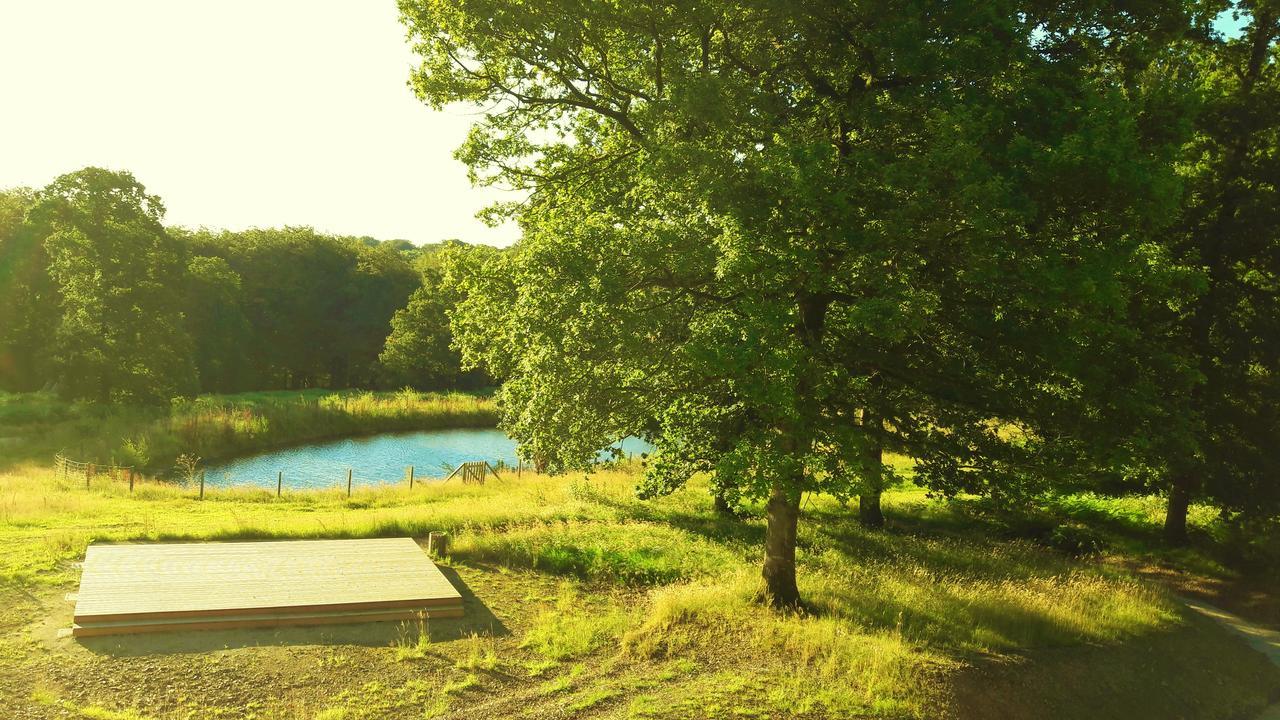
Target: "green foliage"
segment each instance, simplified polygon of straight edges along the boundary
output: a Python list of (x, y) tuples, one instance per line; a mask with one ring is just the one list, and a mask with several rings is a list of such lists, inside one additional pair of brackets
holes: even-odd
[(771, 500), (770, 593), (781, 604), (796, 604), (791, 541), (802, 491), (863, 495), (898, 480), (882, 458), (887, 449), (916, 458), (915, 479), (942, 491), (1025, 496), (1055, 474), (1071, 473), (1058, 439), (1088, 407), (1088, 392), (1102, 374), (1088, 339), (1118, 334), (1146, 263), (1141, 247), (1168, 223), (1177, 183), (1166, 158), (1174, 137), (1154, 141), (1143, 128), (1149, 97), (1126, 79), (1147, 73), (1161, 44), (1179, 33), (1187, 19), (1180, 3), (1157, 3), (1137, 23), (1126, 10), (1074, 7), (1047, 16), (1018, 2), (987, 5), (981, 14), (911, 2), (888, 7), (773, 2), (665, 7), (472, 0), (447, 4), (401, 0), (401, 11), (422, 62), (412, 79), (419, 96), (435, 106), (467, 100), (490, 108), (459, 153), (479, 179), (527, 189), (530, 201), (505, 209), (525, 230), (521, 244), (502, 257), (446, 258), (446, 280), (465, 293), (452, 322), (465, 361), (500, 377), (503, 420), (525, 457), (556, 472), (589, 464), (597, 449), (626, 434), (642, 434), (659, 447), (641, 488), (647, 496), (670, 492), (697, 472), (712, 471), (722, 494)]
[[(417, 247), (407, 243), (328, 235), (303, 227), (223, 232), (162, 227), (163, 205), (128, 174), (88, 168), (61, 177), (37, 193), (21, 189), (0, 192), (0, 303), (9, 311), (0, 315), (0, 389), (24, 391), (53, 387), (66, 397), (157, 405), (194, 393), (306, 387), (372, 387), (408, 383), (436, 389), (456, 386), (458, 367), (435, 280), (443, 245)], [(378, 362), (398, 310), (403, 315), (388, 358), (395, 371)], [(475, 374), (462, 379), (476, 388), (484, 379)], [(421, 291), (425, 271), (431, 284)]]
[(186, 325), (193, 342), (193, 351), (202, 390), (209, 392), (226, 392), (244, 388), (251, 378), (251, 367), (247, 361), (245, 350), (252, 342), (252, 328), (244, 312), (244, 301), (240, 277), (222, 257), (195, 256), (191, 258), (184, 287)]
[(58, 315), (56, 291), (47, 270), (48, 262), (43, 245), (25, 222), (27, 212), (35, 201), (35, 193), (28, 188), (0, 191), (0, 306), (7, 310), (0, 314), (0, 389), (23, 390), (37, 390), (43, 380), (43, 366), (48, 364), (52, 348), (54, 326)]
[[(460, 375), (460, 358), (452, 346), (448, 314), (456, 304), (457, 296), (443, 283), (439, 270), (429, 267), (423, 270), (422, 284), (410, 297), (406, 306), (396, 311), (391, 320), (391, 329), (379, 358), (379, 362), (389, 375), (397, 381), (420, 388), (438, 388), (456, 386)], [(460, 247), (454, 252), (467, 252)]]
[(1055, 549), (1073, 556), (1083, 556), (1099, 554), (1106, 549), (1107, 545), (1105, 538), (1097, 531), (1086, 526), (1074, 525), (1060, 525), (1052, 530), (1047, 539), (1048, 545)]
[(49, 274), (58, 292), (61, 314), (55, 333), (56, 347), (52, 358), (60, 391), (69, 397), (121, 402), (162, 402), (195, 389), (195, 374), (177, 292), (171, 279), (182, 277), (185, 268), (184, 247), (171, 239), (161, 224), (164, 206), (128, 173), (88, 168), (61, 176), (40, 192), (29, 214), (32, 231), (41, 237), (49, 262)]
[(184, 232), (195, 256), (205, 258), (205, 275), (215, 276), (193, 287), (192, 301), (205, 303), (198, 330), (209, 335), (211, 383), (227, 381), (226, 389), (235, 390), (278, 388), (376, 386), (380, 380), (377, 357), (388, 334), (392, 315), (404, 306), (420, 282), (408, 256), (391, 246), (321, 234), (308, 227), (291, 227), (280, 229), (254, 229), (238, 233)]
[(1185, 187), (1172, 231), (1159, 238), (1158, 257), (1182, 283), (1178, 295), (1150, 295), (1134, 311), (1135, 334), (1149, 359), (1139, 383), (1147, 385), (1149, 407), (1115, 440), (1129, 452), (1128, 477), (1169, 491), (1171, 498), (1166, 534), (1171, 542), (1185, 541), (1187, 499), (1203, 496), (1229, 512), (1255, 518), (1280, 514), (1280, 456), (1274, 451), (1280, 428), (1280, 296), (1280, 200), (1276, 182), (1280, 169), (1280, 7), (1270, 2), (1232, 5), (1244, 23), (1239, 37), (1213, 37), (1169, 48), (1168, 72), (1183, 79), (1181, 88), (1194, 107), (1192, 133), (1173, 160)]

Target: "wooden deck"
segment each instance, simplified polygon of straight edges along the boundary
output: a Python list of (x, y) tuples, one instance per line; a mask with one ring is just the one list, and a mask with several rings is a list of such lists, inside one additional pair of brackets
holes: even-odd
[(82, 636), (166, 631), (361, 622), (432, 617), (456, 617), (462, 614), (461, 595), (411, 538), (388, 539), (123, 545), (93, 545), (87, 550), (74, 616), (73, 635)]

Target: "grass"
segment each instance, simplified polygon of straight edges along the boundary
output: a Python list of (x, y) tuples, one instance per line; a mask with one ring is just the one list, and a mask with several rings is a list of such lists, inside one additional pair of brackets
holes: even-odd
[(446, 695), (455, 695), (477, 687), (480, 683), (478, 676), (473, 673), (469, 673), (462, 678), (447, 682), (440, 691)]
[[(240, 717), (423, 718), (449, 712), (486, 716), (731, 717), (961, 717), (981, 706), (987, 716), (1022, 717), (990, 703), (1041, 700), (1058, 692), (1062, 678), (1018, 673), (1071, 661), (1070, 683), (1085, 695), (1121, 676), (1136, 680), (1114, 699), (1117, 707), (1214, 701), (1186, 717), (1229, 717), (1252, 711), (1277, 687), (1276, 674), (1242, 645), (1215, 644), (1162, 588), (1138, 579), (1116, 560), (1133, 557), (1154, 519), (1140, 501), (1112, 506), (1094, 497), (1062, 498), (1044, 510), (1059, 522), (1081, 522), (1084, 513), (1103, 513), (1091, 523), (1132, 540), (1111, 542), (1101, 556), (1077, 558), (1013, 532), (1010, 519), (988, 517), (971, 503), (945, 503), (903, 487), (886, 493), (887, 530), (866, 530), (840, 504), (826, 497), (807, 498), (799, 541), (799, 574), (806, 612), (780, 615), (759, 605), (760, 508), (749, 505), (743, 521), (715, 515), (703, 481), (659, 501), (641, 502), (632, 495), (636, 469), (624, 466), (577, 478), (507, 477), (479, 486), (432, 484), (358, 490), (350, 500), (337, 490), (296, 493), (278, 499), (263, 491), (214, 489), (200, 503), (180, 488), (147, 481), (131, 495), (118, 483), (97, 482), (88, 490), (31, 463), (0, 471), (0, 666), (0, 705), (33, 703), (37, 691), (44, 706), (121, 708), (142, 717)], [(206, 652), (115, 651), (35, 637), (55, 625), (60, 594), (75, 589), (76, 562), (90, 541), (420, 536), (443, 529), (455, 536), (449, 567), (475, 596), (463, 620), (402, 625), (368, 641), (328, 640), (310, 630), (214, 638)], [(119, 672), (155, 687), (125, 696), (110, 689)], [(1002, 699), (979, 690), (1012, 678)], [(1214, 662), (1200, 663), (1185, 649), (1204, 646)], [(1200, 528), (1213, 520), (1198, 510), (1192, 519)], [(158, 689), (174, 686), (185, 702)]]
[(171, 406), (158, 408), (62, 402), (50, 393), (0, 394), (0, 468), (31, 462), (47, 464), (60, 451), (78, 460), (134, 466), (148, 473), (170, 473), (179, 455), (195, 456), (208, 463), (266, 449), (317, 440), (394, 431), (495, 426), (498, 417), (490, 399), (461, 393), (422, 393), (408, 389), (392, 392), (306, 390), (217, 395), (175, 400)]
[(426, 659), (431, 648), (431, 640), (425, 616), (419, 618), (415, 624), (402, 624), (395, 643), (395, 659), (401, 662)]
[(456, 667), (462, 670), (475, 671), (473, 670), (493, 671), (498, 668), (500, 661), (493, 638), (473, 633), (467, 638), (468, 648), (464, 657), (455, 663)]
[(559, 662), (584, 656), (598, 649), (618, 637), (626, 624), (626, 618), (619, 608), (608, 603), (594, 602), (584, 598), (571, 584), (562, 586), (554, 608), (549, 609), (538, 616), (532, 629), (526, 635), (520, 647), (531, 649), (548, 660)]

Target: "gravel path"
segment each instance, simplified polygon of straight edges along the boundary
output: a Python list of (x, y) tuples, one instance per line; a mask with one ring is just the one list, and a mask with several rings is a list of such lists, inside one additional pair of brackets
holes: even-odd
[[(1275, 666), (1280, 667), (1280, 632), (1259, 626), (1231, 613), (1199, 600), (1183, 597), (1182, 601), (1191, 609), (1215, 620), (1229, 631), (1245, 640), (1252, 647), (1267, 656)], [(1256, 720), (1280, 720), (1280, 703), (1275, 703), (1261, 713)]]

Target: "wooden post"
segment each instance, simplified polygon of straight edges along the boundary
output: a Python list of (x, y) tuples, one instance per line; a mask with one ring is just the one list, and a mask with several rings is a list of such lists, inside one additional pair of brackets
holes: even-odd
[(408, 470), (409, 488), (412, 489), (414, 485), (414, 465), (409, 465)]
[(352, 493), (352, 469), (349, 468), (347, 475), (347, 497), (350, 498)]
[(204, 496), (205, 480), (205, 471), (202, 470), (200, 474), (199, 499), (203, 500)]
[(135, 472), (131, 467), (128, 471), (129, 487), (129, 491), (131, 494), (134, 490), (135, 476)]
[(278, 471), (277, 498), (281, 497), (282, 491), (282, 477), (283, 475), (282, 471)]
[(444, 556), (448, 553), (449, 538), (449, 534), (445, 532), (430, 532), (428, 536), (428, 554), (434, 557), (439, 558)]
[(522, 459), (518, 459), (517, 474), (517, 478), (518, 480), (522, 478), (523, 463)]

